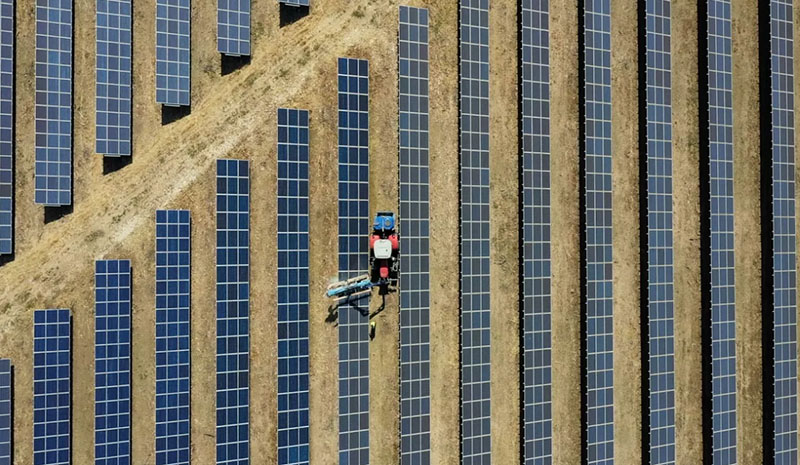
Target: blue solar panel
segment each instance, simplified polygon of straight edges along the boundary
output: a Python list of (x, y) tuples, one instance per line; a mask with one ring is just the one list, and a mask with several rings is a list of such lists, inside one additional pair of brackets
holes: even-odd
[(35, 73), (36, 77), (35, 132), (35, 203), (50, 206), (63, 206), (71, 204), (72, 173), (72, 24), (72, 0), (55, 1), (45, 0), (36, 0), (36, 52)]
[(12, 445), (11, 441), (13, 424), (12, 419), (12, 392), (13, 388), (12, 383), (12, 367), (10, 359), (0, 359), (0, 465), (12, 465)]
[(793, 13), (792, 0), (770, 0), (771, 93), (772, 141), (772, 218), (772, 259), (773, 287), (772, 291), (774, 319), (773, 334), (774, 362), (773, 366), (774, 386), (774, 463), (779, 464), (796, 464), (798, 460), (797, 429), (797, 291), (796, 276), (795, 181), (793, 35)]
[[(369, 200), (369, 64), (367, 60), (339, 58), (338, 62), (339, 194), (338, 208), (339, 264), (339, 278), (343, 280), (355, 277), (368, 271), (368, 236), (370, 229)], [(339, 309), (339, 465), (363, 465), (369, 463), (369, 338), (368, 317), (369, 299), (365, 298), (353, 303), (343, 303)]]
[(523, 301), (523, 341), (524, 345), (523, 398), (523, 459), (525, 465), (548, 465), (552, 463), (553, 446), (552, 435), (551, 280), (550, 130), (549, 0), (522, 0), (521, 5), (521, 94), (522, 168)]
[(279, 3), (282, 3), (291, 6), (310, 6), (310, 0), (279, 0)]
[(216, 262), (217, 280), (217, 379), (216, 402), (217, 421), (216, 438), (216, 459), (218, 465), (228, 464), (249, 465), (250, 460), (249, 439), (249, 286), (249, 263), (250, 197), (249, 162), (245, 160), (222, 159), (217, 161), (217, 258)]
[(223, 54), (233, 56), (250, 55), (250, 24), (251, 4), (250, 0), (217, 0), (218, 10), (217, 24), (218, 32), (217, 37), (218, 51)]
[(430, 229), (429, 186), (429, 68), (428, 51), (429, 15), (427, 9), (401, 6), (399, 13), (399, 205), (400, 250), (404, 252), (400, 264), (400, 443), (401, 465), (421, 465), (430, 463), (431, 450), (430, 427), (430, 277), (429, 233)]
[(460, 117), (460, 174), (461, 188), (460, 197), (461, 265), (460, 296), (461, 318), (461, 449), (462, 463), (466, 465), (486, 464), (491, 461), (490, 356), (490, 288), (489, 155), (489, 0), (460, 0)]
[(646, 143), (647, 189), (647, 277), (648, 332), (649, 446), (649, 464), (654, 465), (675, 464), (675, 390), (674, 327), (674, 253), (673, 249), (672, 174), (671, 39), (671, 6), (669, 0), (647, 0), (645, 4), (646, 12), (646, 110), (647, 114)]
[(712, 409), (712, 443), (713, 465), (732, 465), (737, 463), (736, 358), (734, 255), (734, 192), (733, 167), (734, 157), (733, 134), (732, 77), (731, 4), (729, 0), (709, 0), (707, 6), (708, 36), (708, 87), (710, 202), (711, 305)]
[(190, 31), (191, 25), (191, 0), (156, 0), (156, 102), (169, 106), (190, 106), (191, 65), (190, 61), (191, 39)]
[(308, 110), (278, 109), (278, 177), (277, 181), (278, 209), (277, 219), (278, 233), (278, 465), (309, 464), (309, 238), (309, 114)]
[(71, 314), (69, 309), (50, 309), (34, 311), (33, 370), (33, 465), (70, 465), (71, 443)]
[(97, 260), (95, 270), (95, 465), (130, 465), (131, 408), (131, 265), (129, 260)]
[(132, 93), (131, 89), (132, 19), (132, 9), (131, 0), (97, 0), (97, 44), (96, 71), (97, 75), (96, 96), (96, 151), (107, 156), (131, 155), (131, 118)]
[(14, 6), (13, 0), (0, 0), (0, 254), (11, 254), (13, 250), (13, 168), (14, 146), (13, 136), (14, 132)]
[(585, 0), (584, 35), (585, 85), (585, 186), (586, 264), (586, 300), (587, 400), (587, 456), (589, 465), (614, 465), (613, 333), (612, 171), (611, 132), (612, 123), (611, 80), (611, 25), (610, 0)]
[(191, 271), (191, 248), (190, 244), (191, 220), (189, 210), (156, 210), (156, 249), (155, 311), (156, 327), (155, 343), (156, 391), (155, 418), (155, 465), (189, 465), (190, 461), (190, 315), (191, 293), (190, 285)]

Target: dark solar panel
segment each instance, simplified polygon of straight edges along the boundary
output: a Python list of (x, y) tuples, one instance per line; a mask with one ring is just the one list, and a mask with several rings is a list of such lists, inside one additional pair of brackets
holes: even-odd
[(774, 357), (773, 371), (774, 381), (774, 460), (776, 464), (794, 464), (798, 462), (797, 432), (797, 315), (795, 203), (795, 159), (793, 43), (793, 9), (792, 0), (770, 0), (770, 24), (772, 128), (772, 219), (772, 233), (773, 299), (774, 325), (773, 329)]
[(249, 332), (249, 263), (250, 197), (249, 162), (245, 160), (221, 159), (217, 161), (217, 194), (216, 198), (217, 228), (216, 266), (217, 280), (216, 300), (217, 304), (217, 353), (216, 360), (217, 376), (216, 399), (216, 464), (221, 465), (250, 465), (249, 415), (249, 351), (250, 347)]
[(12, 393), (13, 389), (12, 382), (12, 367), (10, 359), (0, 359), (0, 465), (12, 465), (11, 458), (13, 445), (11, 441), (13, 424), (12, 419)]
[(14, 0), (0, 0), (0, 254), (11, 254), (13, 250), (13, 194), (14, 118)]
[(522, 175), (522, 194), (523, 326), (523, 444), (523, 460), (525, 465), (548, 465), (552, 463), (552, 374), (551, 341), (551, 273), (550, 134), (550, 67), (549, 0), (521, 0), (521, 62), (520, 89), (522, 101), (521, 111), (522, 153), (521, 165)]
[(36, 0), (36, 54), (35, 73), (36, 77), (35, 134), (35, 203), (50, 206), (63, 206), (71, 204), (72, 172), (72, 8), (72, 0), (55, 1), (51, 0)]
[(132, 92), (131, 88), (132, 22), (132, 9), (131, 0), (98, 0), (97, 5), (96, 71), (97, 75), (96, 96), (96, 151), (107, 156), (131, 155), (131, 118)]
[(490, 306), (489, 139), (489, 38), (488, 0), (460, 0), (460, 120), (461, 145), (460, 150), (460, 176), (461, 294), (460, 298), (461, 316), (461, 456), (463, 465), (488, 464), (491, 460), (490, 355)]
[(71, 445), (71, 312), (67, 309), (50, 309), (34, 311), (33, 364), (33, 465), (70, 465)]
[(223, 54), (233, 56), (246, 56), (250, 55), (250, 26), (251, 0), (217, 0), (217, 39), (218, 51)]
[(585, 186), (586, 264), (586, 300), (587, 400), (587, 456), (589, 465), (614, 465), (613, 332), (612, 163), (611, 141), (612, 121), (611, 82), (611, 23), (610, 0), (585, 0), (584, 35), (585, 85)]
[(191, 216), (189, 210), (157, 210), (155, 238), (156, 249), (155, 308), (156, 333), (155, 338), (156, 393), (155, 416), (155, 465), (190, 465), (190, 385), (191, 339), (190, 328), (191, 294)]
[(130, 465), (131, 415), (131, 266), (129, 260), (97, 260), (95, 270), (95, 465)]
[(713, 437), (712, 441), (713, 465), (733, 465), (737, 463), (737, 444), (736, 429), (737, 419), (736, 396), (736, 355), (734, 257), (734, 192), (733, 167), (734, 157), (733, 134), (732, 79), (731, 4), (729, 0), (709, 0), (707, 6), (708, 36), (708, 85), (710, 209), (711, 292), (712, 420)]
[(429, 18), (427, 9), (401, 6), (399, 12), (399, 215), (400, 249), (403, 255), (400, 265), (400, 454), (402, 465), (424, 465), (430, 463), (430, 337), (429, 210), (429, 81), (428, 40)]
[[(339, 278), (343, 280), (355, 277), (367, 272), (369, 255), (368, 236), (370, 229), (369, 206), (369, 61), (360, 59), (338, 58), (339, 133), (338, 144), (339, 198), (338, 202)], [(339, 465), (364, 465), (369, 463), (369, 298), (363, 298), (355, 302), (339, 305)]]
[(278, 209), (277, 219), (278, 239), (278, 465), (309, 464), (309, 241), (309, 114), (307, 110), (286, 109), (280, 108), (278, 112), (278, 177), (277, 181)]
[(191, 0), (156, 0), (156, 102), (168, 106), (190, 106), (191, 61)]
[(310, 6), (310, 0), (279, 0), (279, 3), (288, 4), (286, 5), (295, 6)]
[(649, 464), (654, 465), (675, 464), (675, 385), (674, 334), (674, 265), (672, 197), (673, 188), (672, 171), (671, 41), (671, 6), (669, 0), (647, 0), (645, 4), (646, 12), (646, 110), (647, 114), (646, 145), (647, 187), (647, 277), (648, 335), (649, 443)]

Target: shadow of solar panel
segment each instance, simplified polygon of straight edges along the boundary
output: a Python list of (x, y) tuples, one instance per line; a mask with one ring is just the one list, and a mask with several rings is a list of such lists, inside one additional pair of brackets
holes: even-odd
[(47, 206), (60, 206), (71, 205), (72, 171), (72, 28), (73, 13), (71, 0), (56, 2), (45, 0), (36, 0), (36, 56), (35, 155), (35, 188), (34, 197), (35, 203)]
[(613, 305), (612, 190), (611, 117), (612, 113), (611, 90), (611, 25), (610, 0), (587, 1), (584, 5), (584, 53), (585, 79), (584, 85), (585, 99), (585, 189), (583, 193), (585, 202), (586, 306), (586, 354), (587, 462), (591, 465), (614, 465), (613, 332)]
[(125, 465), (130, 463), (131, 413), (131, 265), (129, 260), (97, 260), (95, 265), (95, 461), (95, 465)]
[(190, 106), (191, 40), (191, 0), (156, 0), (156, 102), (168, 106)]
[(0, 0), (0, 255), (13, 253), (13, 210), (14, 128), (14, 29), (14, 5), (13, 0)]
[(736, 358), (734, 248), (734, 206), (733, 173), (734, 151), (733, 141), (731, 4), (729, 0), (711, 0), (707, 3), (709, 154), (710, 236), (711, 286), (711, 321), (712, 431), (712, 464), (717, 465), (733, 465), (737, 463)]
[(223, 54), (233, 56), (249, 56), (251, 47), (250, 40), (250, 24), (251, 4), (250, 0), (217, 0), (217, 37), (218, 51)]
[(217, 198), (216, 202), (217, 222), (216, 270), (217, 274), (217, 349), (216, 364), (217, 372), (216, 405), (217, 420), (216, 433), (216, 460), (218, 465), (246, 465), (250, 464), (249, 417), (249, 347), (249, 233), (250, 229), (249, 210), (250, 197), (249, 162), (245, 160), (219, 159), (217, 163)]
[(795, 150), (793, 68), (793, 6), (791, 0), (770, 0), (770, 25), (771, 77), (770, 81), (772, 130), (772, 191), (772, 232), (773, 316), (774, 438), (774, 464), (798, 463), (797, 436), (797, 326), (796, 303), (797, 298), (795, 228)]
[(309, 111), (279, 108), (278, 113), (278, 172), (277, 187), (278, 209), (277, 217), (278, 237), (278, 461), (279, 465), (296, 465), (309, 463), (309, 298)]
[(13, 388), (12, 381), (12, 367), (10, 359), (0, 359), (0, 465), (12, 465), (12, 415), (12, 392)]
[(132, 122), (131, 109), (132, 91), (131, 87), (132, 21), (132, 6), (130, 0), (105, 0), (97, 2), (96, 57), (96, 152), (108, 156), (122, 156), (131, 154), (131, 126)]
[(191, 276), (191, 219), (189, 210), (156, 210), (155, 251), (155, 287), (155, 367), (156, 371), (155, 394), (155, 465), (188, 465), (190, 461), (190, 382), (191, 336), (190, 332)]
[(71, 312), (67, 309), (34, 310), (33, 360), (33, 465), (70, 465), (71, 445)]
[[(339, 278), (343, 280), (363, 274), (368, 270), (369, 195), (369, 63), (366, 59), (338, 58), (338, 102), (339, 117), (338, 126), (339, 176), (338, 225), (339, 245)], [(339, 464), (344, 465), (360, 465), (369, 463), (369, 350), (368, 331), (369, 297), (353, 303), (343, 303), (339, 309)]]
[(460, 68), (460, 130), (461, 136), (460, 159), (460, 227), (461, 271), (460, 292), (461, 322), (461, 461), (466, 465), (487, 463), (491, 460), (490, 359), (490, 345), (489, 168), (489, 40), (488, 0), (459, 0), (460, 41), (459, 46)]
[(400, 262), (400, 446), (401, 465), (430, 464), (430, 347), (429, 200), (429, 74), (428, 46), (429, 18), (427, 9), (401, 6), (399, 12), (399, 161), (400, 174), (399, 213), (400, 248), (403, 252), (403, 258)]
[(550, 142), (550, 67), (549, 0), (522, 0), (521, 5), (521, 62), (520, 89), (522, 101), (521, 109), (522, 157), (520, 167), (522, 171), (523, 301), (523, 403), (523, 459), (525, 465), (546, 465), (552, 463), (552, 416), (551, 315), (551, 303)]

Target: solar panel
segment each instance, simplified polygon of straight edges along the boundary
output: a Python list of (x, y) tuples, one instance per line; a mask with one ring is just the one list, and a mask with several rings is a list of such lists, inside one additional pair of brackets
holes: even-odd
[(549, 0), (521, 0), (521, 73), (520, 77), (522, 150), (521, 168), (522, 172), (522, 188), (523, 332), (523, 438), (523, 459), (525, 465), (547, 465), (552, 463), (553, 446), (552, 431), (551, 280), (550, 132)]
[(156, 324), (155, 347), (156, 389), (155, 418), (155, 465), (190, 465), (190, 384), (191, 336), (190, 332), (191, 290), (190, 282), (191, 276), (191, 219), (189, 210), (156, 210), (155, 250), (155, 320)]
[[(369, 64), (367, 60), (339, 58), (338, 65), (339, 191), (338, 211), (339, 261), (339, 276), (341, 280), (352, 278), (367, 272), (369, 255), (368, 236), (370, 229), (369, 200)], [(369, 299), (365, 298), (353, 303), (343, 303), (339, 309), (339, 465), (363, 465), (369, 463)]]
[(771, 214), (772, 232), (773, 301), (774, 323), (773, 329), (774, 423), (774, 464), (793, 464), (798, 462), (797, 433), (797, 325), (796, 305), (797, 301), (795, 227), (795, 162), (793, 42), (793, 8), (791, 0), (770, 0), (771, 95), (772, 139), (772, 210)]
[(43, 0), (36, 0), (36, 51), (35, 74), (36, 87), (35, 122), (35, 203), (47, 206), (63, 206), (71, 204), (72, 168), (72, 0), (55, 1)]
[(489, 155), (489, 39), (488, 0), (460, 0), (460, 120), (461, 145), (460, 150), (460, 235), (461, 263), (460, 298), (461, 316), (461, 448), (462, 464), (488, 464), (491, 460), (490, 358), (490, 288)]
[(309, 464), (309, 239), (309, 114), (308, 110), (286, 109), (280, 108), (278, 112), (278, 175), (277, 184), (278, 206), (277, 220), (278, 236), (278, 465)]
[(190, 32), (191, 24), (191, 0), (156, 0), (156, 102), (168, 106), (190, 106), (191, 38)]
[(96, 96), (96, 152), (108, 156), (122, 156), (131, 154), (131, 118), (132, 92), (131, 88), (132, 20), (132, 9), (131, 0), (97, 0), (97, 42), (96, 71), (97, 75)]
[(251, 0), (217, 0), (218, 9), (217, 28), (218, 32), (217, 37), (218, 51), (223, 54), (233, 56), (250, 56), (250, 24), (251, 4)]
[(95, 268), (95, 465), (121, 465), (130, 464), (131, 415), (131, 269), (130, 260), (97, 260)]
[(216, 262), (217, 280), (217, 379), (216, 402), (217, 421), (216, 438), (216, 459), (218, 465), (249, 465), (250, 460), (249, 439), (249, 270), (249, 205), (250, 197), (249, 162), (245, 160), (221, 159), (217, 161), (217, 258)]
[(11, 254), (13, 250), (13, 201), (14, 113), (14, 0), (0, 0), (0, 254)]
[(430, 228), (429, 187), (429, 15), (427, 9), (401, 6), (399, 12), (399, 212), (400, 247), (404, 256), (400, 263), (400, 337), (399, 341), (400, 361), (400, 446), (401, 464), (429, 465), (431, 456), (430, 421), (430, 293), (429, 232)]
[(585, 0), (584, 22), (585, 120), (585, 189), (583, 193), (585, 202), (586, 250), (586, 333), (587, 431), (587, 458), (590, 465), (614, 465), (613, 336), (612, 173), (611, 130), (612, 126), (611, 77), (611, 25), (610, 0)]
[(11, 442), (13, 425), (12, 420), (12, 367), (10, 359), (0, 359), (0, 465), (12, 465), (11, 459), (13, 446)]
[(71, 359), (71, 312), (67, 309), (34, 310), (33, 366), (33, 465), (70, 465), (71, 441)]
[(647, 117), (646, 140), (647, 192), (647, 254), (648, 355), (649, 423), (649, 461), (650, 465), (675, 464), (675, 385), (674, 334), (674, 253), (673, 249), (672, 174), (671, 39), (671, 6), (669, 0), (646, 0), (646, 106)]
[(279, 0), (279, 3), (282, 3), (291, 6), (310, 6), (310, 0)]
[(733, 135), (731, 4), (729, 0), (710, 0), (707, 4), (709, 153), (710, 221), (711, 294), (712, 420), (712, 452), (714, 465), (733, 465), (737, 463), (736, 360), (734, 253), (734, 205), (733, 166), (734, 156)]

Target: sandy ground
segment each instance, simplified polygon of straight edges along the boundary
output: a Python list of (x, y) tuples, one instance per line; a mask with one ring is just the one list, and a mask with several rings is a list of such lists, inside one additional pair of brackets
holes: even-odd
[[(251, 447), (254, 464), (276, 462), (275, 113), (279, 105), (311, 110), (311, 456), (315, 464), (337, 464), (338, 439), (337, 334), (321, 292), (337, 271), (336, 240), (336, 57), (371, 59), (371, 211), (397, 206), (397, 103), (396, 46), (397, 0), (329, 0), (317, 2), (310, 16), (280, 29), (276, 2), (253, 3), (253, 60), (241, 69), (222, 77), (216, 50), (215, 2), (194, 2), (192, 114), (164, 126), (154, 98), (154, 11), (152, 3), (136, 2), (134, 29), (134, 155), (132, 164), (103, 175), (103, 159), (94, 153), (94, 0), (75, 0), (75, 210), (46, 225), (42, 208), (32, 204), (34, 2), (17, 2), (17, 95), (16, 258), (0, 268), (0, 356), (12, 357), (15, 367), (15, 462), (31, 464), (31, 359), (32, 309), (65, 306), (73, 309), (73, 461), (79, 465), (93, 462), (93, 337), (92, 260), (99, 258), (131, 258), (134, 266), (133, 373), (133, 463), (154, 464), (154, 378), (153, 245), (154, 209), (167, 207), (193, 210), (192, 438), (193, 464), (214, 464), (214, 335), (214, 160), (223, 156), (252, 160)], [(408, 3), (431, 8), (431, 321), (432, 463), (456, 465), (459, 461), (458, 230), (458, 91), (457, 2), (453, 0), (415, 0)], [(577, 0), (551, 2), (552, 127), (554, 464), (565, 465), (580, 463), (580, 293)], [(517, 278), (517, 129), (516, 1), (493, 0), (491, 50), (493, 418), (492, 425), (495, 464), (519, 462), (519, 316)], [(618, 462), (641, 464), (641, 408), (638, 114), (636, 0), (613, 0), (614, 176), (616, 431)], [(679, 464), (694, 465), (701, 459), (698, 151), (697, 147), (696, 4), (675, 0), (673, 34), (683, 37), (674, 41), (676, 316), (678, 435)], [(760, 249), (758, 145), (758, 86), (755, 6), (748, 0), (734, 0), (736, 207), (740, 463), (756, 465), (761, 461)], [(378, 336), (371, 346), (371, 462), (382, 465), (398, 463), (398, 329), (396, 297), (378, 317)]]

